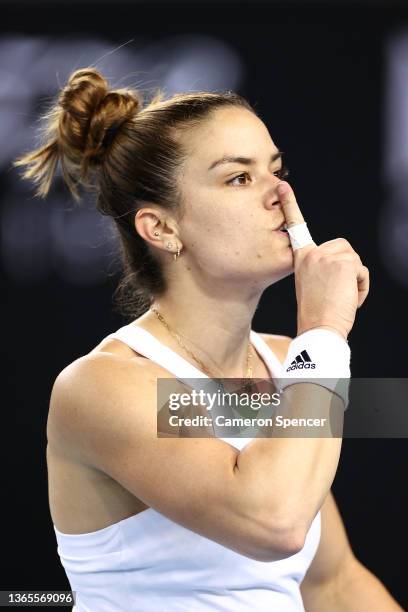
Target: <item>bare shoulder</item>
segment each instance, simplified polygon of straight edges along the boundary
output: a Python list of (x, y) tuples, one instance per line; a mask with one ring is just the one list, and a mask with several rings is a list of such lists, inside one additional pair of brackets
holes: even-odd
[(288, 350), (290, 344), (293, 338), (283, 335), (264, 333), (258, 333), (262, 338), (268, 345), (272, 350), (281, 362), (283, 363), (286, 357)]
[[(120, 405), (140, 402), (139, 398), (144, 398), (145, 402), (151, 400), (155, 393), (157, 376), (166, 377), (167, 373), (158, 366), (136, 356), (130, 360), (129, 355), (97, 350), (83, 356), (72, 362), (59, 373), (54, 382), (51, 394), (47, 425), (47, 433), (48, 443), (72, 451), (75, 445), (75, 453), (81, 453), (81, 439), (89, 443), (92, 437), (103, 429), (108, 431), (115, 419), (120, 417)], [(134, 417), (136, 421), (139, 411), (135, 411)], [(149, 402), (153, 409), (155, 402)], [(139, 427), (144, 424), (139, 422)]]
[(54, 382), (51, 395), (49, 416), (62, 418), (62, 414), (71, 410), (74, 405), (79, 406), (83, 404), (91, 408), (90, 400), (98, 400), (98, 406), (102, 406), (101, 398), (96, 397), (103, 392), (105, 398), (113, 399), (117, 396), (133, 392), (137, 389), (144, 394), (147, 387), (151, 387), (156, 384), (157, 378), (171, 376), (168, 372), (154, 362), (130, 348), (127, 344), (116, 339), (105, 338), (88, 353), (80, 357), (68, 365), (59, 373)]

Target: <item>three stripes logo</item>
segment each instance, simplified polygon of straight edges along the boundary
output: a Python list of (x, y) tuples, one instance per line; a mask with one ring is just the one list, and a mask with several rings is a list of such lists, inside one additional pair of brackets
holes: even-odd
[(315, 369), (316, 365), (311, 359), (307, 351), (303, 350), (300, 354), (298, 354), (286, 371), (288, 372), (292, 370), (309, 369)]

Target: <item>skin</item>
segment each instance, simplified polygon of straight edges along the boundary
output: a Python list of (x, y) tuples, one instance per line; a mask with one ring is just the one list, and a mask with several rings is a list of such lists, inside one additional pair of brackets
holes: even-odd
[(369, 610), (375, 612), (402, 612), (403, 608), (397, 603), (383, 585), (355, 556), (351, 548), (342, 519), (333, 496), (330, 491), (321, 509), (321, 536), (318, 549), (301, 585), (301, 592), (306, 612), (359, 612), (363, 610)]
[[(272, 231), (285, 220), (276, 189), (280, 181), (281, 159), (270, 164), (270, 158), (279, 151), (263, 122), (251, 112), (238, 108), (218, 109), (203, 125), (183, 135), (183, 144), (187, 147), (188, 155), (179, 175), (185, 211), (180, 222), (157, 206), (145, 207), (137, 213), (135, 221), (136, 230), (162, 258), (169, 290), (152, 305), (164, 315), (170, 326), (188, 340), (189, 346), (199, 358), (216, 372), (228, 376), (241, 376), (245, 368), (248, 336), (256, 307), (265, 288), (293, 273), (293, 255), (288, 236)], [(226, 155), (253, 158), (255, 164), (248, 166), (237, 162), (220, 165), (209, 171), (210, 164)], [(162, 324), (149, 312), (138, 320), (153, 333), (163, 334)], [(179, 246), (182, 253), (175, 263), (173, 254)], [(208, 342), (208, 338), (218, 338), (216, 343)]]
[[(156, 205), (145, 207), (136, 214), (135, 229), (161, 257), (168, 282), (168, 291), (154, 304), (199, 358), (223, 376), (241, 376), (245, 369), (248, 336), (256, 307), (265, 288), (293, 273), (293, 254), (288, 237), (273, 232), (285, 219), (277, 193), (281, 160), (269, 161), (278, 150), (262, 121), (245, 109), (228, 108), (217, 111), (197, 129), (182, 136), (189, 153), (179, 176), (185, 210), (183, 218), (178, 220)], [(142, 511), (151, 505), (182, 524), (226, 545), (233, 544), (216, 530), (225, 511), (227, 525), (237, 522), (234, 543), (241, 541), (251, 522), (239, 523), (232, 506), (225, 509), (220, 502), (222, 490), (231, 487), (228, 466), (235, 465), (237, 450), (217, 440), (183, 440), (184, 444), (176, 447), (167, 439), (154, 440), (155, 414), (151, 415), (141, 399), (148, 396), (147, 379), (169, 374), (118, 341), (105, 340), (88, 355), (68, 366), (54, 386), (47, 428), (48, 442), (47, 454), (52, 518), (59, 530), (71, 533), (83, 533), (97, 530)], [(317, 553), (302, 584), (302, 594), (307, 612), (333, 610), (402, 610), (383, 586), (354, 556), (333, 498), (330, 492), (321, 509), (322, 535)], [(149, 331), (170, 348), (182, 355), (182, 350), (152, 312), (147, 312), (133, 323)], [(264, 339), (283, 363), (291, 338), (263, 334)], [(253, 166), (230, 162), (208, 172), (209, 165), (226, 155), (254, 158)], [(201, 528), (206, 523), (213, 493), (217, 502), (217, 520)], [(255, 354), (254, 377), (266, 376), (264, 363)], [(185, 500), (178, 506), (177, 486), (189, 497), (189, 512), (185, 513)], [(202, 453), (206, 455), (210, 479), (203, 484)], [(177, 461), (190, 466), (188, 474), (179, 475)], [(202, 486), (206, 487), (205, 512), (199, 492)], [(159, 487), (150, 488), (148, 483), (162, 475)], [(182, 252), (178, 262), (172, 260), (178, 246)], [(138, 444), (134, 444), (133, 431), (137, 432)], [(120, 399), (112, 390), (122, 390)], [(90, 380), (99, 382), (88, 387)]]

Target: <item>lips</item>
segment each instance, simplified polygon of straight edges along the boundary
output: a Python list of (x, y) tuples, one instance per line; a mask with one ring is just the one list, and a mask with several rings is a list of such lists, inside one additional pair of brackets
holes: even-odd
[(282, 232), (288, 233), (286, 229), (286, 222), (284, 221), (273, 231), (284, 231)]

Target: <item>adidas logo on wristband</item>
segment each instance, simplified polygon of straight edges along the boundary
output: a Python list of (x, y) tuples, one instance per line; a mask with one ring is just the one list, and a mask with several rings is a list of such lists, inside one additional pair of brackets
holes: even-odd
[(316, 365), (311, 359), (309, 355), (305, 349), (301, 353), (297, 355), (295, 359), (291, 363), (291, 365), (285, 370), (288, 372), (292, 370), (307, 369), (315, 369)]

